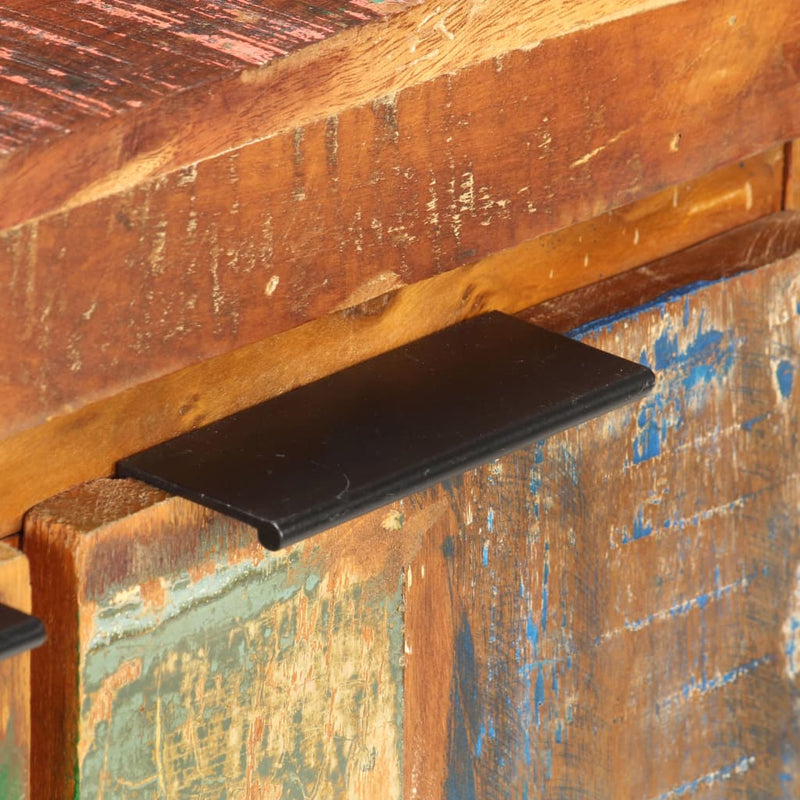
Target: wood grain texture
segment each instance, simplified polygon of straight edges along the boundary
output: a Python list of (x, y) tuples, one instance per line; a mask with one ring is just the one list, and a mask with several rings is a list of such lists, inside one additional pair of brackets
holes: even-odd
[(800, 342), (800, 256), (669, 298), (584, 330), (584, 341), (654, 366), (657, 388), (647, 400), (518, 452), (445, 485), (456, 527), (433, 527), (408, 574), (406, 584), (405, 798), (447, 799), (560, 797), (593, 798), (789, 798), (800, 794), (800, 737), (795, 710), (798, 699), (798, 608), (800, 476), (794, 454), (799, 431), (797, 368)]
[[(235, 126), (249, 127), (242, 114), (224, 115), (225, 77), (239, 78), (244, 68), (264, 67), (347, 29), (380, 18), (382, 6), (366, 0), (324, 0), (311, 4), (295, 2), (255, 2), (197, 3), (190, 9), (164, 1), (140, 3), (84, 1), (41, 5), (20, 2), (4, 8), (0, 26), (4, 35), (0, 76), (2, 180), (4, 191), (13, 191), (18, 201), (4, 206), (3, 227), (74, 202), (74, 196), (98, 193), (98, 184), (124, 186), (170, 167), (176, 167), (231, 147)], [(203, 102), (210, 113), (202, 135), (185, 133)]]
[(25, 547), (33, 565), (35, 604), (55, 633), (34, 657), (34, 796), (51, 798), (236, 797), (250, 798), (399, 797), (401, 779), (403, 566), (418, 548), (422, 533), (446, 508), (436, 500), (413, 514), (384, 510), (276, 555), (264, 551), (250, 528), (132, 481), (102, 480), (76, 488), (37, 507), (27, 520)]
[[(36, 508), (29, 517), (25, 540), (42, 605), (65, 609), (64, 592), (52, 589), (72, 575), (76, 595), (62, 613), (72, 638), (57, 652), (74, 666), (71, 676), (34, 660), (35, 679), (45, 681), (71, 712), (41, 724), (44, 735), (62, 718), (74, 719), (80, 735), (70, 757), (80, 766), (78, 796), (219, 796), (221, 780), (251, 797), (301, 797), (317, 779), (317, 795), (392, 798), (616, 797), (792, 797), (798, 794), (800, 733), (795, 719), (800, 660), (797, 658), (800, 476), (791, 453), (799, 432), (795, 372), (800, 347), (800, 255), (660, 301), (585, 330), (582, 337), (592, 344), (648, 362), (659, 374), (654, 395), (278, 554), (266, 554), (255, 545), (254, 531), (132, 481), (99, 481), (79, 487)], [(356, 725), (356, 742), (343, 761), (328, 760), (331, 733)], [(376, 770), (357, 775), (365, 784), (338, 784), (353, 766), (373, 763), (370, 742), (386, 743), (387, 729), (396, 737), (375, 755)], [(61, 798), (74, 773), (68, 769), (50, 779)], [(276, 751), (274, 721), (279, 719), (282, 758), (259, 760)], [(368, 677), (381, 675), (382, 688), (370, 694)], [(340, 669), (355, 670), (356, 695)]]
[(277, 333), (391, 287), (410, 284), (601, 213), (765, 148), (800, 129), (797, 71), (798, 20), (793, 0), (776, 0), (766, 11), (758, 0), (707, 0), (679, 4), (588, 27), (488, 60), (147, 181), (68, 211), (0, 233), (0, 279), (7, 288), (6, 313), (0, 317), (0, 410), (8, 434), (123, 389)]
[[(29, 795), (30, 707), (30, 654), (26, 652), (0, 661), (0, 796), (5, 800), (27, 800)], [(31, 589), (28, 560), (20, 551), (0, 542), (0, 603), (16, 608), (27, 613), (31, 612)]]
[(566, 5), (548, 0), (509, 0), (488, 4), (470, 1), (377, 3), (372, 0), (319, 0), (312, 4), (286, 0), (194, 4), (191, 11), (164, 0), (139, 2), (82, 0), (54, 5), (19, 2), (6, 6), (0, 22), (5, 40), (0, 56), (0, 189), (16, 200), (0, 209), (0, 228), (89, 201), (253, 141), (307, 124), (489, 58), (607, 21), (666, 4), (670, 0), (584, 0)]
[[(391, 292), (392, 280), (374, 282), (350, 299), (365, 302), (258, 343), (133, 388), (51, 420), (0, 442), (0, 473), (6, 477), (0, 490), (0, 532), (18, 530), (22, 514), (36, 503), (79, 482), (111, 474), (118, 459), (441, 328), (482, 311), (494, 309), (513, 313), (542, 301), (618, 273), (778, 209), (781, 202), (783, 165), (779, 147), (574, 227), (492, 255), (479, 262)], [(791, 240), (785, 239), (780, 252), (769, 251), (769, 260), (790, 253)]]
[(665, 294), (695, 283), (718, 280), (760, 267), (800, 251), (800, 212), (786, 211), (767, 216), (719, 235), (680, 252), (669, 255), (640, 267), (584, 287), (544, 302), (524, 311), (521, 317), (550, 330), (565, 333), (592, 321), (618, 314), (626, 309), (646, 304)]

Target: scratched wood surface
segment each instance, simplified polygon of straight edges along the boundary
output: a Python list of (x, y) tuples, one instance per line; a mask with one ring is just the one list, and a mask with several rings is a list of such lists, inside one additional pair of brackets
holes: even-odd
[[(28, 800), (30, 727), (30, 653), (24, 653), (0, 661), (0, 797), (4, 800)], [(31, 613), (31, 588), (27, 558), (18, 550), (0, 542), (0, 603)]]
[(717, 280), (760, 267), (800, 251), (800, 212), (783, 210), (711, 238), (679, 252), (668, 255), (635, 269), (608, 278), (536, 305), (519, 313), (522, 318), (553, 331), (566, 333), (590, 321), (617, 314), (626, 309), (646, 304), (660, 296), (694, 283)]
[(0, 22), (4, 41), (0, 56), (0, 190), (16, 200), (0, 208), (0, 225), (4, 227), (31, 217), (79, 204), (241, 145), (313, 121), (485, 59), (611, 19), (666, 4), (667, 0), (582, 0), (566, 5), (545, 0), (508, 0), (480, 5), (469, 0), (377, 2), (373, 0), (319, 0), (313, 3), (279, 0), (200, 2), (187, 8), (162, 0), (139, 3), (87, 0), (45, 5), (22, 1), (5, 4)]
[[(794, 0), (689, 0), (598, 24), (574, 25), (568, 36), (550, 35), (537, 45), (470, 33), (490, 50), (499, 43), (508, 50), (393, 93), (365, 101), (222, 154), (144, 180), (112, 183), (119, 189), (101, 197), (83, 197), (74, 207), (0, 231), (0, 279), (7, 288), (5, 312), (0, 318), (0, 412), (4, 437), (142, 382), (264, 338), (363, 299), (478, 260), (491, 253), (584, 220), (763, 149), (800, 131), (800, 84), (797, 80), (798, 17)], [(497, 5), (509, 28), (525, 19), (532, 37), (541, 18)], [(59, 160), (46, 166), (48, 185), (68, 171)], [(274, 96), (302, 98), (305, 92), (280, 89)], [(23, 187), (5, 193), (15, 208)], [(366, 36), (373, 61), (380, 46)], [(235, 118), (238, 105), (231, 96), (229, 115)], [(24, 167), (33, 171), (40, 162), (31, 157)], [(149, 126), (136, 135), (146, 141)]]
[(36, 508), (28, 519), (25, 547), (33, 563), (34, 606), (52, 634), (33, 659), (33, 797), (59, 798), (334, 798), (399, 797), (401, 782), (403, 621), (402, 616), (402, 566), (445, 504), (433, 502), (407, 516), (387, 510), (361, 518), (336, 536), (325, 536), (277, 555), (262, 550), (252, 529), (132, 481), (101, 480), (70, 491)]
[[(34, 504), (77, 483), (111, 474), (118, 459), (221, 417), (484, 310), (495, 309), (513, 313), (534, 304), (639, 265), (780, 209), (783, 188), (782, 146), (690, 181), (566, 230), (544, 236), (419, 283), (385, 292), (393, 283), (374, 284), (359, 304), (257, 343), (141, 385), (54, 418), (0, 442), (0, 532), (19, 530), (22, 514)], [(754, 245), (751, 256), (762, 264), (792, 252), (794, 222), (786, 221), (786, 237), (774, 237), (777, 249), (769, 251)], [(382, 297), (369, 301), (371, 292), (384, 291)], [(705, 261), (691, 267), (700, 273)]]
[[(266, 68), (314, 44), (324, 43), (342, 32), (385, 16), (385, 6), (368, 0), (319, 0), (315, 3), (285, 2), (200, 2), (187, 7), (159, 0), (137, 4), (88, 0), (55, 4), (32, 4), (24, 1), (5, 4), (0, 22), (4, 45), (0, 53), (0, 179), (4, 190), (21, 190), (13, 204), (5, 204), (0, 218), (6, 226), (74, 201), (77, 194), (109, 192), (116, 182), (124, 184), (226, 149), (237, 141), (231, 129), (246, 128), (253, 138), (270, 132), (252, 105)], [(244, 101), (240, 85), (255, 84), (239, 114), (219, 114), (224, 79), (233, 78), (226, 87), (233, 101)], [(199, 130), (191, 125), (202, 101), (219, 130), (210, 136), (209, 119)], [(388, 4), (389, 13), (404, 7), (402, 1)], [(243, 81), (241, 73), (249, 69), (249, 78)]]
[(800, 735), (795, 711), (799, 697), (800, 486), (795, 449), (798, 436), (798, 349), (800, 345), (800, 255), (663, 301), (581, 331), (584, 341), (650, 364), (659, 376), (653, 394), (640, 404), (596, 420), (469, 474), (445, 487), (455, 524), (433, 528), (406, 574), (405, 797), (456, 800), (475, 798), (792, 798), (800, 796)]
[(655, 392), (640, 403), (525, 449), (276, 555), (259, 551), (252, 530), (135, 482), (99, 480), (38, 505), (27, 519), (25, 547), (32, 564), (36, 609), (56, 634), (34, 656), (34, 733), (34, 776), (46, 797), (78, 796), (174, 797), (250, 797), (513, 798), (798, 797), (800, 735), (793, 710), (798, 697), (800, 606), (799, 478), (793, 453), (798, 433), (796, 364), (800, 335), (800, 254), (761, 268), (690, 290), (577, 332), (587, 342), (651, 364), (659, 376)]

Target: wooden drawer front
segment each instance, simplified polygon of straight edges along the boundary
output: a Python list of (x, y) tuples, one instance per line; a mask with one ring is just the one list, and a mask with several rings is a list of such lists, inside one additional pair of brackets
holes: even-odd
[(800, 664), (800, 545), (797, 534), (798, 478), (793, 456), (798, 434), (796, 367), (800, 318), (800, 255), (731, 279), (704, 286), (583, 331), (585, 341), (651, 365), (659, 376), (654, 394), (642, 401), (276, 554), (262, 552), (251, 529), (135, 482), (102, 480), (76, 488), (38, 506), (28, 517), (25, 544), (32, 566), (36, 612), (49, 624), (49, 643), (33, 654), (34, 797), (456, 798), (797, 796), (797, 733), (792, 719)]
[(800, 328), (800, 258), (795, 258), (661, 302), (585, 332), (585, 340), (627, 357), (646, 360), (657, 372), (656, 391), (639, 405), (584, 425), (464, 477), (451, 493), (455, 525), (427, 537), (408, 573), (406, 624), (406, 796), (453, 798), (550, 798), (797, 797), (797, 741), (793, 705), (797, 696), (800, 558), (797, 459), (788, 456), (798, 435), (796, 363)]

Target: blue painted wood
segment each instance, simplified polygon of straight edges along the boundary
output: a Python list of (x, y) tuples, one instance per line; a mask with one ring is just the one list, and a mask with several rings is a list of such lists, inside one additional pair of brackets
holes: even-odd
[[(795, 456), (800, 428), (796, 372), (800, 359), (800, 256), (729, 280), (697, 287), (582, 329), (581, 339), (652, 367), (658, 376), (653, 394), (638, 403), (514, 453), (447, 484), (454, 523), (434, 534), (413, 563), (407, 595), (406, 742), (406, 797), (462, 798), (715, 798), (800, 796), (800, 731), (794, 710), (800, 701), (800, 479)], [(410, 719), (424, 731), (437, 731), (437, 718), (448, 719), (439, 743), (415, 735)]]
[[(50, 500), (29, 515), (26, 544), (32, 555), (55, 552), (80, 577), (77, 599), (49, 598), (75, 636), (52, 658), (71, 659), (79, 694), (59, 720), (80, 709), (74, 761), (85, 796), (161, 781), (218, 796), (223, 788), (265, 796), (330, 795), (438, 800), (562, 798), (794, 798), (800, 796), (800, 730), (794, 710), (800, 702), (800, 479), (795, 457), (799, 435), (797, 365), (800, 348), (800, 257), (667, 298), (581, 331), (583, 340), (655, 368), (658, 380), (650, 397), (510, 454), (278, 554), (263, 553), (247, 528), (176, 497), (114, 507), (106, 494), (144, 491), (133, 482), (103, 481)], [(41, 569), (33, 579), (41, 589), (48, 577)]]

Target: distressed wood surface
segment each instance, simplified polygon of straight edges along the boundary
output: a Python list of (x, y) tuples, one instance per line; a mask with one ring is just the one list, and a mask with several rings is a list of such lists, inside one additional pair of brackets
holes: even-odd
[[(27, 800), (29, 781), (30, 715), (30, 654), (26, 652), (0, 661), (0, 797), (4, 800)], [(0, 603), (16, 608), (27, 613), (31, 612), (31, 589), (28, 560), (20, 551), (0, 542)]]
[(658, 375), (655, 392), (640, 404), (586, 424), (471, 473), (445, 487), (455, 524), (433, 528), (406, 575), (405, 797), (427, 799), (570, 797), (583, 798), (787, 798), (800, 796), (800, 736), (795, 711), (799, 696), (800, 484), (795, 453), (799, 429), (797, 368), (800, 343), (800, 255), (663, 301), (583, 330), (584, 341), (652, 365)]
[[(259, 83), (272, 73), (265, 69), (310, 46), (327, 42), (338, 33), (382, 18), (385, 7), (370, 0), (320, 0), (312, 4), (293, 2), (201, 2), (189, 8), (160, 0), (136, 4), (79, 0), (55, 5), (18, 2), (5, 5), (0, 22), (4, 46), (0, 53), (0, 185), (15, 196), (15, 203), (4, 205), (0, 222), (4, 227), (75, 202), (75, 197), (95, 196), (221, 151), (271, 131), (252, 106), (259, 95)], [(243, 107), (238, 114), (223, 113), (226, 98)], [(205, 123), (199, 129), (191, 124), (205, 105)], [(403, 0), (388, 5), (389, 14), (403, 8)]]
[[(7, 288), (6, 311), (0, 318), (0, 411), (6, 435), (134, 385), (288, 329), (369, 296), (480, 260), (489, 254), (586, 219), (765, 148), (800, 131), (800, 84), (797, 80), (798, 28), (795, 0), (777, 0), (766, 7), (758, 0), (692, 0), (591, 26), (483, 61), (138, 184), (66, 211), (0, 233), (0, 279)], [(510, 26), (524, 15), (506, 14)]]
[(525, 310), (520, 316), (550, 330), (565, 333), (594, 320), (620, 313), (626, 309), (643, 305), (666, 293), (694, 283), (717, 280), (760, 267), (800, 251), (800, 212), (785, 211), (764, 217), (752, 223), (738, 227), (679, 252), (660, 258), (643, 266), (578, 289)]
[(133, 481), (100, 480), (74, 489), (36, 508), (28, 518), (24, 545), (33, 565), (34, 604), (53, 634), (33, 658), (33, 791), (36, 798), (222, 798), (399, 797), (401, 782), (402, 686), (402, 564), (409, 561), (424, 531), (443, 511), (444, 503), (434, 501), (408, 517), (387, 509), (277, 555), (263, 551), (252, 529)]
[[(0, 532), (18, 530), (23, 512), (36, 503), (79, 482), (111, 474), (118, 459), (249, 406), (485, 310), (515, 311), (631, 268), (780, 208), (783, 173), (782, 151), (779, 147), (574, 227), (492, 255), (479, 262), (392, 292), (258, 343), (142, 385), (51, 420), (0, 442)], [(766, 261), (788, 254), (793, 247), (790, 235), (781, 240), (782, 251), (769, 251)], [(367, 294), (388, 289), (392, 283), (373, 285)], [(762, 250), (754, 246), (752, 258), (764, 257)]]
[(18, 2), (5, 6), (0, 21), (5, 43), (0, 53), (0, 189), (16, 199), (0, 208), (0, 227), (86, 202), (253, 141), (318, 120), (482, 60), (614, 19), (666, 4), (670, 0), (582, 0), (566, 5), (548, 0), (502, 0), (488, 5), (464, 0), (444, 2), (352, 0), (318, 0), (312, 4), (283, 0), (194, 4), (190, 10), (162, 0), (133, 4), (122, 1), (75, 0), (55, 5)]
[[(278, 554), (259, 551), (253, 530), (131, 481), (96, 481), (39, 505), (28, 518), (25, 538), (40, 615), (66, 633), (34, 653), (34, 679), (48, 688), (34, 699), (35, 742), (76, 741), (47, 784), (51, 797), (72, 796), (74, 774), (82, 797), (220, 796), (221, 786), (254, 797), (323, 797), (439, 798), (628, 797), (793, 797), (798, 795), (800, 733), (794, 717), (800, 667), (798, 656), (800, 549), (797, 514), (800, 483), (793, 451), (798, 435), (796, 363), (800, 337), (800, 254), (777, 263), (668, 298), (582, 330), (584, 341), (651, 364), (659, 375), (655, 392), (643, 401), (523, 450)], [(68, 669), (47, 668), (62, 657)]]

